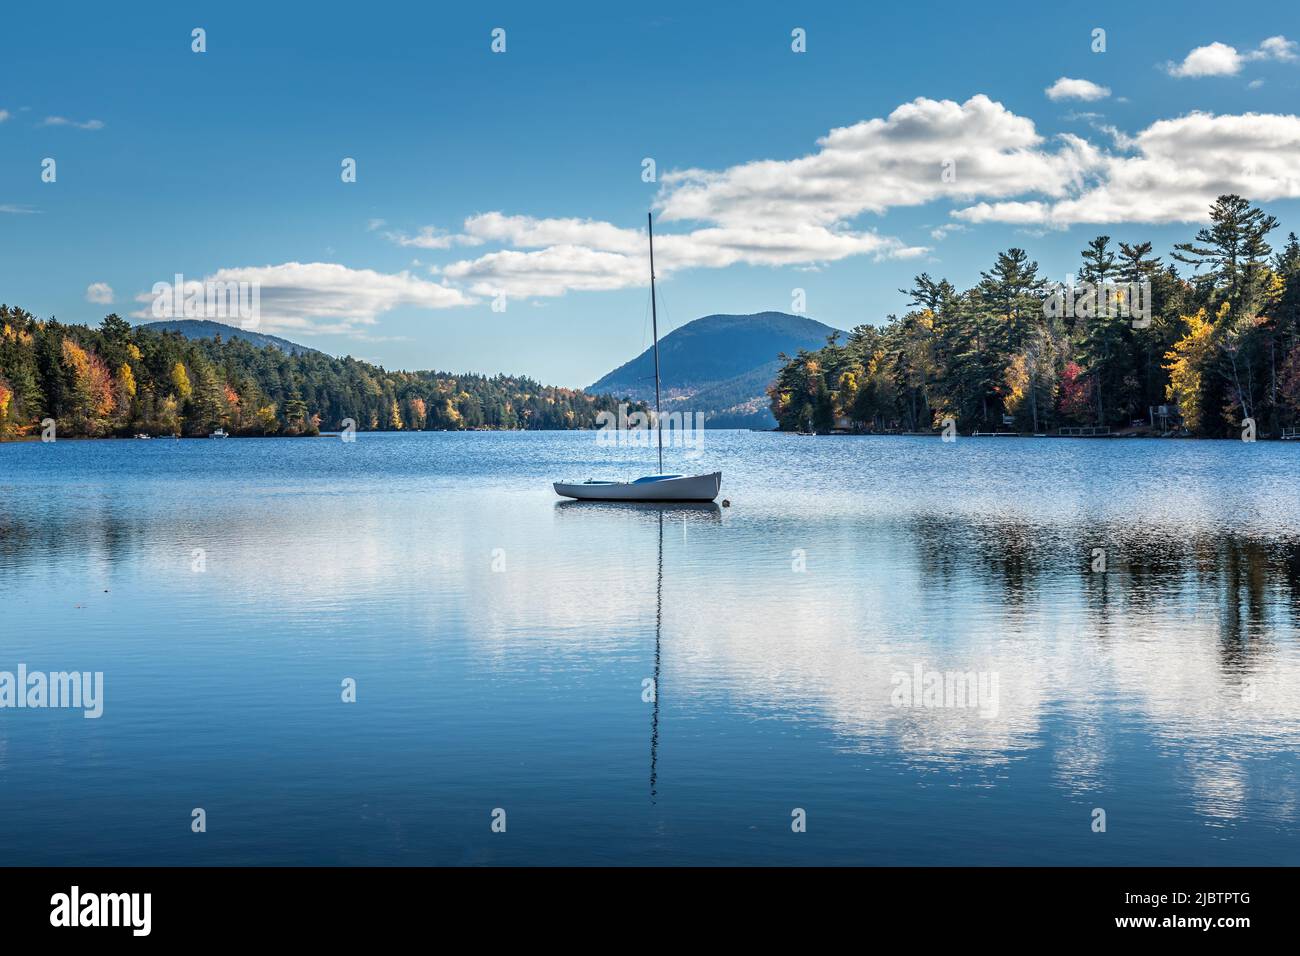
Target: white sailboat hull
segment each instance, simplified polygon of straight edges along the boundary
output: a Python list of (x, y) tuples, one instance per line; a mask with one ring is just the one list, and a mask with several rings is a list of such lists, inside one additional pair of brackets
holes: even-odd
[(554, 491), (559, 495), (580, 500), (617, 501), (713, 501), (720, 492), (721, 471), (707, 474), (692, 476), (671, 475), (646, 477), (633, 482), (599, 481), (588, 481), (580, 483), (553, 482)]

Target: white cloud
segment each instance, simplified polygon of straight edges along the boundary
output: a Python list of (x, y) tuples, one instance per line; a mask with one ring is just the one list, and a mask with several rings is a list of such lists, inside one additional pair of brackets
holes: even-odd
[(93, 119), (82, 122), (71, 120), (65, 117), (59, 116), (48, 116), (43, 121), (41, 125), (46, 126), (67, 126), (85, 130), (98, 130), (104, 128), (105, 124), (101, 120)]
[(601, 221), (574, 218), (535, 219), (527, 216), (506, 216), (498, 211), (473, 216), (465, 220), (463, 234), (459, 239), (466, 245), (476, 245), (485, 242), (506, 242), (521, 248), (538, 248), (560, 245), (579, 245), (609, 251), (634, 254), (640, 253), (646, 246), (645, 234), (639, 230), (620, 227)]
[[(259, 331), (303, 331), (319, 333), (355, 333), (359, 326), (374, 324), (379, 314), (404, 306), (436, 310), (472, 304), (474, 299), (458, 289), (416, 277), (407, 272), (388, 274), (366, 269), (353, 269), (339, 264), (289, 262), (275, 266), (225, 268), (203, 278), (205, 282), (241, 282), (258, 283), (260, 302)], [(146, 319), (170, 318), (171, 304), (168, 300), (158, 316), (151, 307), (135, 312), (134, 317)], [(135, 301), (152, 304), (155, 298), (151, 292), (138, 295)], [(160, 281), (173, 281), (169, 275)]]
[(11, 114), (8, 110), (0, 109), (0, 122), (4, 122), (11, 118)]
[(1234, 75), (1240, 71), (1243, 61), (1235, 47), (1217, 41), (1210, 44), (1193, 49), (1180, 64), (1167, 64), (1167, 70), (1172, 77), (1196, 77)]
[[(961, 103), (920, 98), (896, 108), (887, 118), (869, 120), (832, 131), (820, 140), (818, 152), (790, 161), (759, 161), (716, 172), (693, 170), (666, 173), (661, 208), (664, 221), (703, 220), (726, 225), (788, 227), (791, 223), (838, 224), (864, 212), (881, 213), (892, 207), (916, 205), (948, 197), (1008, 196), (1031, 190), (1057, 196), (1098, 160), (1094, 149), (1077, 137), (1063, 136), (1056, 151), (1048, 151), (1031, 121), (980, 94)], [(953, 164), (956, 181), (945, 181), (941, 174), (945, 163)]]
[(415, 236), (411, 236), (398, 232), (389, 232), (384, 235), (399, 246), (431, 249), (446, 249), (451, 247), (456, 237), (434, 227), (425, 227)]
[(1179, 64), (1167, 63), (1166, 70), (1172, 76), (1180, 78), (1237, 75), (1247, 62), (1268, 60), (1292, 62), (1300, 58), (1297, 52), (1297, 43), (1277, 34), (1264, 40), (1256, 50), (1241, 53), (1233, 46), (1216, 41), (1194, 49)]
[(85, 293), (85, 297), (87, 302), (99, 304), (112, 304), (114, 295), (113, 289), (107, 283), (101, 282), (95, 282), (88, 286)]
[(487, 296), (503, 293), (512, 298), (561, 295), (568, 291), (602, 291), (634, 286), (647, 281), (647, 266), (633, 256), (572, 245), (558, 245), (535, 251), (504, 250), (485, 255), (477, 259), (455, 262), (443, 269), (442, 274), (451, 279), (467, 282), (474, 293)]
[(930, 230), (930, 235), (933, 240), (940, 241), (947, 238), (949, 234), (967, 231), (967, 227), (959, 223), (948, 223)]
[[(929, 251), (863, 226), (861, 217), (938, 201), (954, 202), (953, 222), (930, 231), (933, 240), (945, 239), (958, 225), (995, 222), (1042, 228), (1064, 227), (1074, 222), (1203, 222), (1211, 202), (1223, 192), (1238, 192), (1257, 201), (1300, 196), (1300, 117), (1256, 114), (1217, 116), (1196, 113), (1155, 123), (1135, 135), (1092, 121), (1104, 145), (1067, 133), (1046, 140), (1031, 121), (981, 94), (960, 103), (917, 98), (882, 117), (831, 130), (809, 154), (788, 160), (759, 160), (721, 169), (670, 170), (661, 175), (655, 245), (657, 274), (742, 265), (807, 269), (851, 257), (908, 258)], [(645, 285), (648, 274), (645, 231), (604, 221), (573, 217), (537, 218), (494, 211), (467, 217), (457, 232), (428, 225), (414, 236), (388, 233), (398, 245), (437, 249), (491, 245), (504, 247), (429, 270), (476, 296), (535, 297)]]
[(1042, 224), (1050, 218), (1051, 204), (1035, 201), (1004, 201), (995, 203), (983, 202), (957, 211), (953, 214), (968, 223), (1001, 222), (1011, 224)]
[[(510, 227), (505, 236), (519, 237), (518, 246), (537, 247), (532, 251), (504, 250), (452, 263), (437, 271), (449, 279), (468, 283), (474, 295), (491, 296), (504, 292), (508, 297), (558, 296), (570, 291), (605, 291), (649, 284), (648, 241), (644, 230), (624, 229), (607, 223), (573, 220), (542, 220), (487, 213)], [(692, 268), (724, 268), (735, 264), (797, 266), (866, 254), (879, 258), (907, 258), (925, 253), (924, 247), (908, 247), (899, 241), (870, 232), (835, 231), (819, 226), (803, 226), (785, 230), (761, 229), (707, 228), (685, 233), (655, 233), (656, 273), (662, 279), (680, 270)], [(570, 233), (587, 239), (587, 245), (572, 241), (548, 245), (546, 240)]]
[[(679, 232), (657, 232), (656, 267), (661, 275), (688, 268), (723, 268), (737, 264), (803, 268), (852, 256), (869, 255), (876, 259), (915, 257), (928, 250), (853, 224), (859, 216), (946, 198), (1009, 197), (1029, 191), (1062, 198), (1105, 158), (1095, 147), (1075, 135), (1060, 136), (1049, 149), (1031, 122), (981, 94), (961, 103), (920, 98), (897, 108), (888, 116), (829, 131), (811, 154), (789, 160), (760, 160), (720, 170), (689, 169), (662, 174), (658, 205), (660, 223), (695, 223), (698, 227)], [(475, 294), (556, 295), (571, 289), (610, 289), (646, 283), (645, 233), (598, 220), (574, 218), (539, 219), (491, 212), (469, 217), (458, 234), (428, 226), (416, 236), (390, 235), (399, 245), (446, 249), (456, 245), (505, 244), (514, 248), (452, 263), (438, 271), (450, 280), (467, 282)]]
[(796, 225), (785, 229), (756, 227), (720, 227), (700, 229), (686, 234), (666, 234), (656, 241), (656, 266), (662, 260), (664, 269), (699, 268), (722, 268), (738, 263), (772, 266), (798, 265), (833, 261), (857, 255), (870, 255), (877, 259), (915, 257), (929, 250), (924, 248), (906, 246), (899, 240), (872, 232), (828, 228), (822, 225)]
[(1073, 78), (1061, 77), (1045, 90), (1046, 95), (1053, 101), (1058, 101), (1064, 99), (1076, 99), (1086, 101), (1093, 101), (1103, 99), (1110, 95), (1110, 89), (1087, 80)]
[(1261, 202), (1300, 196), (1300, 116), (1263, 114), (1221, 115), (1193, 113), (1183, 117), (1155, 122), (1132, 138), (1133, 155), (1107, 156), (1095, 180), (1069, 197), (1050, 202), (1016, 201), (977, 204), (952, 213), (966, 223), (998, 222), (1065, 227), (1073, 223), (1166, 222), (1204, 222), (1210, 204), (1222, 193), (1237, 193)]
[(1251, 58), (1266, 59), (1272, 59), (1281, 61), (1292, 62), (1300, 58), (1300, 53), (1297, 52), (1298, 44), (1294, 41), (1289, 40), (1283, 36), (1279, 35), (1263, 40), (1256, 54)]

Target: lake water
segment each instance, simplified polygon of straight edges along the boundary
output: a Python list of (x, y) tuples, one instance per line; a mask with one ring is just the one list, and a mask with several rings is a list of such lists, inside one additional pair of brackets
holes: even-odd
[[(1300, 482), (1300, 443), (808, 437), (710, 431), (698, 461), (669, 448), (668, 470), (723, 470), (727, 508), (563, 504), (548, 482), (653, 471), (652, 452), (600, 447), (593, 433), (361, 434), (356, 440), (104, 441), (0, 445), (0, 671), (103, 671), (103, 716), (53, 709), (0, 709), (0, 840), (6, 864), (473, 864), (491, 863), (1300, 864)], [(932, 675), (973, 674), (968, 699), (921, 694)], [(206, 811), (206, 833), (191, 832), (193, 809)], [(356, 680), (356, 702), (343, 702), (344, 679)], [(506, 832), (492, 832), (495, 809), (505, 810)]]

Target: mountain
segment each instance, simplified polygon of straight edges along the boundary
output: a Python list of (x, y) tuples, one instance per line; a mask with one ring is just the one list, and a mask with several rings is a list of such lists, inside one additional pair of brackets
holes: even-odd
[(162, 320), (143, 324), (137, 327), (158, 332), (178, 332), (188, 339), (214, 339), (219, 335), (223, 341), (236, 340), (246, 341), (258, 348), (273, 346), (290, 355), (321, 354), (318, 350), (297, 344), (276, 336), (251, 331), (209, 320)]
[[(774, 428), (776, 423), (769, 410), (766, 389), (781, 366), (778, 354), (794, 355), (800, 349), (818, 349), (825, 345), (827, 337), (839, 330), (805, 317), (776, 312), (765, 312), (748, 315), (711, 315), (694, 320), (664, 336), (659, 345), (661, 385), (664, 395), (664, 411), (705, 412), (708, 427), (735, 428)], [(594, 394), (614, 394), (652, 402), (654, 398), (654, 360), (652, 348), (599, 379), (587, 391)]]

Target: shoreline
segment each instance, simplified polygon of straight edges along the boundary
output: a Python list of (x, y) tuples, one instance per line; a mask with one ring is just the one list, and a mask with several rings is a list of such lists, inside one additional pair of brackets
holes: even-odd
[[(1158, 435), (1135, 433), (1121, 433), (1105, 435), (1066, 435), (1039, 433), (982, 432), (978, 433), (957, 433), (956, 438), (999, 438), (1077, 440), (1113, 440), (1242, 442), (1240, 437), (1181, 435)], [(886, 433), (837, 431), (815, 432), (801, 432), (770, 429), (774, 433), (807, 437), (871, 438), (911, 437), (943, 438), (942, 432), (908, 432)], [(1258, 435), (1254, 442), (1300, 442), (1300, 436), (1280, 436)]]
[[(392, 429), (357, 430), (355, 434), (377, 435), (384, 434), (458, 434), (545, 433), (581, 432), (598, 433), (601, 428), (537, 429), (509, 428), (469, 428), (463, 429)], [(54, 441), (60, 442), (69, 441), (115, 441), (168, 440), (205, 441), (212, 440), (212, 435), (152, 435), (144, 439), (131, 435), (117, 435), (87, 436), (58, 436)], [(228, 434), (217, 440), (235, 439), (248, 440), (339, 438), (344, 434), (339, 431), (322, 431), (315, 434), (288, 435), (282, 434), (257, 435), (253, 434)], [(43, 443), (39, 434), (17, 436), (0, 437), (0, 446), (9, 444)], [(720, 429), (742, 431), (751, 429)]]
[[(152, 440), (166, 441), (170, 440), (199, 441), (210, 441), (212, 436), (187, 436), (157, 435), (142, 439), (132, 436), (75, 436), (59, 437), (49, 442), (44, 442), (40, 435), (27, 435), (0, 438), (0, 445), (13, 444), (74, 442), (129, 441)], [(226, 438), (238, 438), (242, 439), (307, 438), (330, 437), (323, 433), (318, 435), (227, 435)], [(333, 433), (334, 437), (339, 433)]]
[[(1227, 436), (1157, 435), (1132, 432), (1103, 435), (1070, 435), (1012, 432), (980, 432), (976, 433), (956, 433), (958, 438), (987, 438), (1105, 440), (1240, 442), (1240, 438)], [(844, 431), (802, 432), (778, 429), (733, 428), (705, 430), (723, 432), (727, 431), (807, 437), (860, 438), (894, 438), (909, 437), (943, 439), (943, 432), (856, 432)], [(602, 429), (479, 429), (357, 430), (356, 435), (457, 434), (540, 433), (599, 433)], [(132, 436), (111, 435), (107, 436), (78, 436), (58, 437), (53, 442), (131, 442), (144, 440), (171, 441), (212, 441), (212, 436), (188, 436), (158, 435), (143, 439)], [(222, 440), (314, 439), (341, 438), (343, 433), (333, 431), (307, 435), (226, 435)], [(40, 435), (26, 435), (0, 438), (0, 445), (44, 443)], [(1300, 436), (1257, 435), (1256, 442), (1300, 442)]]

